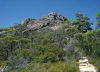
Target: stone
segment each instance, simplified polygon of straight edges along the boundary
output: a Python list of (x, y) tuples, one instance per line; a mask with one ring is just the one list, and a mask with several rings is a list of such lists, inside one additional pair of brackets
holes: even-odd
[(21, 23), (23, 24), (27, 24), (31, 21), (35, 20), (36, 19), (29, 18), (25, 18), (23, 22)]
[(47, 26), (48, 25), (57, 25), (55, 26), (60, 25), (63, 23), (70, 24), (70, 23), (67, 19), (66, 17), (62, 16), (62, 15), (55, 12), (52, 12), (50, 13), (46, 16), (41, 17), (43, 18), (38, 19), (34, 19), (28, 18), (24, 19), (24, 20), (22, 24), (27, 24), (27, 29), (24, 31), (22, 32), (26, 32), (26, 31), (39, 29)]

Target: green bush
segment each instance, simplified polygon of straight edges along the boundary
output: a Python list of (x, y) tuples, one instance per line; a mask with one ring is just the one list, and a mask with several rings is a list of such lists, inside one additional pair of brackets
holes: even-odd
[(65, 62), (49, 63), (51, 62), (45, 63), (37, 63), (31, 62), (33, 63), (30, 63), (28, 67), (26, 69), (14, 70), (9, 72), (79, 72), (78, 65), (77, 67), (76, 63), (72, 62), (74, 63), (69, 64)]

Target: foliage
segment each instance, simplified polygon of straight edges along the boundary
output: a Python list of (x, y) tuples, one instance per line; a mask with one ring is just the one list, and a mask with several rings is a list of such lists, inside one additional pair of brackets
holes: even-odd
[(9, 58), (7, 57), (11, 54), (13, 54), (14, 47), (15, 47), (17, 42), (18, 42), (13, 35), (9, 34), (7, 35), (2, 38), (0, 38), (1, 42), (0, 42), (2, 46), (0, 48), (2, 53), (1, 54), (2, 57), (5, 58)]
[(97, 27), (95, 28), (99, 29), (100, 27), (100, 15), (99, 13), (96, 17), (97, 21)]
[[(24, 32), (26, 30), (27, 26), (26, 24), (19, 24), (15, 26), (5, 34), (1, 35), (0, 36), (0, 66), (3, 66), (7, 61), (7, 67), (5, 72), (79, 72), (79, 70), (76, 61), (81, 56), (87, 56), (90, 58), (90, 62), (94, 64), (98, 69), (99, 71), (100, 67), (100, 63), (99, 65), (100, 59), (100, 31), (99, 29), (95, 30), (92, 30), (91, 25), (93, 24), (88, 20), (90, 20), (88, 17), (83, 15), (84, 14), (76, 13), (76, 17), (77, 19), (69, 25), (67, 24), (62, 24), (62, 28), (61, 28), (57, 30), (51, 30), (48, 25), (48, 27), (44, 27), (44, 28), (32, 31)], [(97, 27), (99, 28), (100, 15), (98, 14), (96, 18), (98, 22)]]
[(63, 60), (63, 54), (64, 56), (63, 51), (63, 50), (55, 45), (56, 44), (50, 44), (46, 45), (43, 45), (45, 46), (39, 45), (34, 48), (33, 57), (33, 59), (38, 62), (42, 62), (45, 63), (49, 61), (52, 62), (56, 62), (62, 60)]
[(84, 14), (76, 13), (75, 15), (77, 18), (72, 24), (76, 26), (80, 33), (81, 32), (86, 32), (92, 29), (91, 27), (92, 23), (89, 22), (89, 18), (88, 17), (83, 15)]
[(24, 59), (24, 58), (12, 56), (8, 58), (7, 66), (6, 70), (11, 71), (11, 70), (15, 70), (19, 69), (24, 68), (26, 67), (28, 63), (27, 60)]
[(9, 72), (67, 72), (65, 71), (70, 72), (79, 72), (79, 70), (77, 64), (75, 62), (70, 64), (69, 64), (65, 62), (49, 63), (51, 62), (40, 64), (41, 63), (37, 63), (31, 62), (33, 63), (30, 63), (26, 69), (14, 70)]
[(6, 62), (7, 61), (0, 61), (0, 69), (4, 67), (2, 66), (5, 66)]
[(100, 72), (100, 58), (99, 58), (95, 56), (89, 58), (89, 61), (92, 65), (93, 63), (96, 68), (98, 72)]

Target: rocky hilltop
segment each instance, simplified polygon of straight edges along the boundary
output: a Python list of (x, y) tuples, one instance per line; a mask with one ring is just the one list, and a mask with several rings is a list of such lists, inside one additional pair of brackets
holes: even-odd
[[(56, 29), (62, 28), (62, 24), (68, 24), (70, 27), (71, 24), (67, 18), (60, 14), (55, 12), (50, 12), (47, 16), (43, 16), (43, 17), (37, 19), (31, 18), (25, 18), (22, 22), (23, 27), (24, 25), (22, 32), (22, 33), (34, 30), (37, 30), (48, 26), (49, 28), (53, 30), (58, 30)], [(6, 33), (8, 31), (8, 28), (5, 28), (7, 29), (0, 29), (0, 34)], [(10, 29), (12, 30), (10, 31), (15, 30), (17, 30), (15, 29), (19, 27), (12, 27), (12, 28), (9, 28)]]
[[(61, 24), (66, 23), (66, 24), (70, 24), (70, 23), (66, 17), (62, 16), (62, 15), (55, 12), (53, 12), (49, 13), (47, 16), (43, 16), (43, 17), (38, 19), (26, 18), (23, 20), (22, 24), (27, 24), (27, 29), (24, 31), (22, 32), (26, 32), (26, 31), (39, 29), (47, 26), (48, 25), (52, 25), (58, 27), (60, 27)], [(58, 26), (58, 25), (59, 25), (59, 26)]]
[[(66, 24), (71, 25), (71, 24), (67, 18), (58, 13), (54, 12), (50, 12), (47, 16), (44, 16), (38, 19), (30, 18), (25, 18), (22, 22), (22, 24), (26, 26), (24, 30), (22, 31), (25, 32), (32, 30), (35, 30), (48, 26), (52, 27), (50, 28), (54, 30), (61, 28), (62, 26), (62, 24)], [(7, 29), (0, 29), (0, 34), (4, 33), (9, 29), (5, 28)], [(15, 30), (15, 29), (16, 28), (12, 29)]]

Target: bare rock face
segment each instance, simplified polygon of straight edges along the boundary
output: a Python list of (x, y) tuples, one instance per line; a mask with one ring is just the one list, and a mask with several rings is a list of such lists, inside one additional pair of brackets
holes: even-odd
[(49, 16), (44, 16), (42, 19), (55, 20), (66, 21), (67, 19), (63, 16), (62, 15), (55, 12), (52, 12), (47, 15)]
[(27, 24), (31, 21), (35, 20), (36, 19), (29, 18), (25, 18), (23, 22), (21, 23), (23, 24)]
[(60, 24), (65, 23), (70, 24), (70, 22), (66, 19), (68, 18), (66, 18), (60, 14), (59, 14), (55, 12), (52, 12), (50, 13), (46, 16), (43, 17), (39, 19), (34, 20), (36, 19), (34, 19), (28, 18), (24, 19), (23, 24), (27, 24), (27, 28), (24, 32), (31, 30), (39, 29), (44, 27), (48, 25), (62, 25)]

